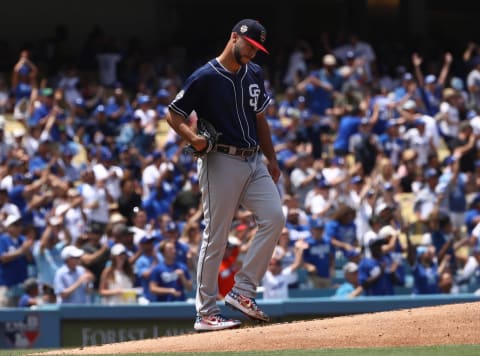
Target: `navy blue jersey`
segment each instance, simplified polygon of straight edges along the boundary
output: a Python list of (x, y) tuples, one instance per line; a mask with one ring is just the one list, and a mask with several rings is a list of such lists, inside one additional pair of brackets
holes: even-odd
[(252, 63), (242, 66), (238, 72), (232, 73), (227, 70), (219, 63), (217, 59), (213, 59), (195, 71), (186, 81), (183, 88), (169, 106), (171, 110), (186, 118), (194, 110), (199, 118), (209, 121), (220, 134), (218, 143), (242, 147), (253, 147), (259, 144), (256, 129), (256, 114), (263, 112), (271, 100), (265, 89), (263, 71), (259, 65)]

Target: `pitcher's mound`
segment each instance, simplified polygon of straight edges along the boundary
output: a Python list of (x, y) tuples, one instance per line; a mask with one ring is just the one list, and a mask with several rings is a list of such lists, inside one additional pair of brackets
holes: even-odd
[(408, 309), (397, 311), (375, 313), (338, 317), (320, 320), (302, 321), (204, 333), (127, 342), (44, 353), (40, 355), (53, 354), (80, 355), (132, 353), (240, 351), (253, 350), (276, 350), (330, 348), (416, 346), (458, 344), (480, 344), (480, 302)]

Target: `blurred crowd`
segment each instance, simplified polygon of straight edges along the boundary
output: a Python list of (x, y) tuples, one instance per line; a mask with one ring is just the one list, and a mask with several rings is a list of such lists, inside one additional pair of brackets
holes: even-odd
[[(266, 112), (282, 173), (278, 186), (287, 221), (260, 288), (264, 298), (287, 298), (291, 289), (325, 288), (338, 297), (394, 295), (400, 286), (414, 294), (459, 293), (478, 283), (480, 251), (480, 47), (472, 42), (459, 59), (447, 52), (429, 64), (417, 53), (412, 53), (409, 66), (399, 65), (393, 74), (381, 72), (373, 46), (353, 33), (346, 41), (315, 56), (310, 44), (302, 40), (292, 49), (280, 85), (265, 81), (273, 99)], [(93, 45), (85, 58), (97, 63), (95, 72), (72, 60), (58, 64), (58, 70), (43, 71), (28, 48), (21, 51), (7, 78), (0, 78), (0, 306), (28, 306), (52, 303), (142, 303), (188, 300), (195, 288), (196, 264), (204, 223), (195, 159), (183, 151), (185, 144), (164, 122), (168, 106), (182, 86), (184, 78), (176, 69), (174, 62), (165, 61), (160, 72), (151, 60), (126, 61), (114, 43), (106, 41), (97, 51)], [(225, 253), (219, 272), (219, 301), (228, 292), (257, 227), (252, 213), (240, 207), (232, 224)], [(451, 72), (453, 62), (464, 68), (462, 76)], [(190, 114), (189, 123), (196, 126), (196, 115)], [(119, 64), (125, 70), (119, 76)]]

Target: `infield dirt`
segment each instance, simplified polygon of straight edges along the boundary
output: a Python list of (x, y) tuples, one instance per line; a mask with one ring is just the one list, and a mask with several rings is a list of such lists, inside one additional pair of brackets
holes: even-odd
[(388, 312), (373, 313), (314, 320), (259, 326), (197, 334), (193, 334), (119, 343), (49, 352), (38, 355), (79, 355), (141, 353), (238, 351), (337, 348), (414, 346), (465, 344), (480, 344), (480, 302), (408, 309)]

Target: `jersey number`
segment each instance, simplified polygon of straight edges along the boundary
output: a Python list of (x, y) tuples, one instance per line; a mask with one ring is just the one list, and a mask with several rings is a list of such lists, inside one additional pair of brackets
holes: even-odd
[(258, 85), (256, 84), (251, 84), (249, 87), (250, 100), (249, 101), (250, 106), (255, 110), (253, 111), (257, 111), (258, 100), (260, 95), (260, 89)]

